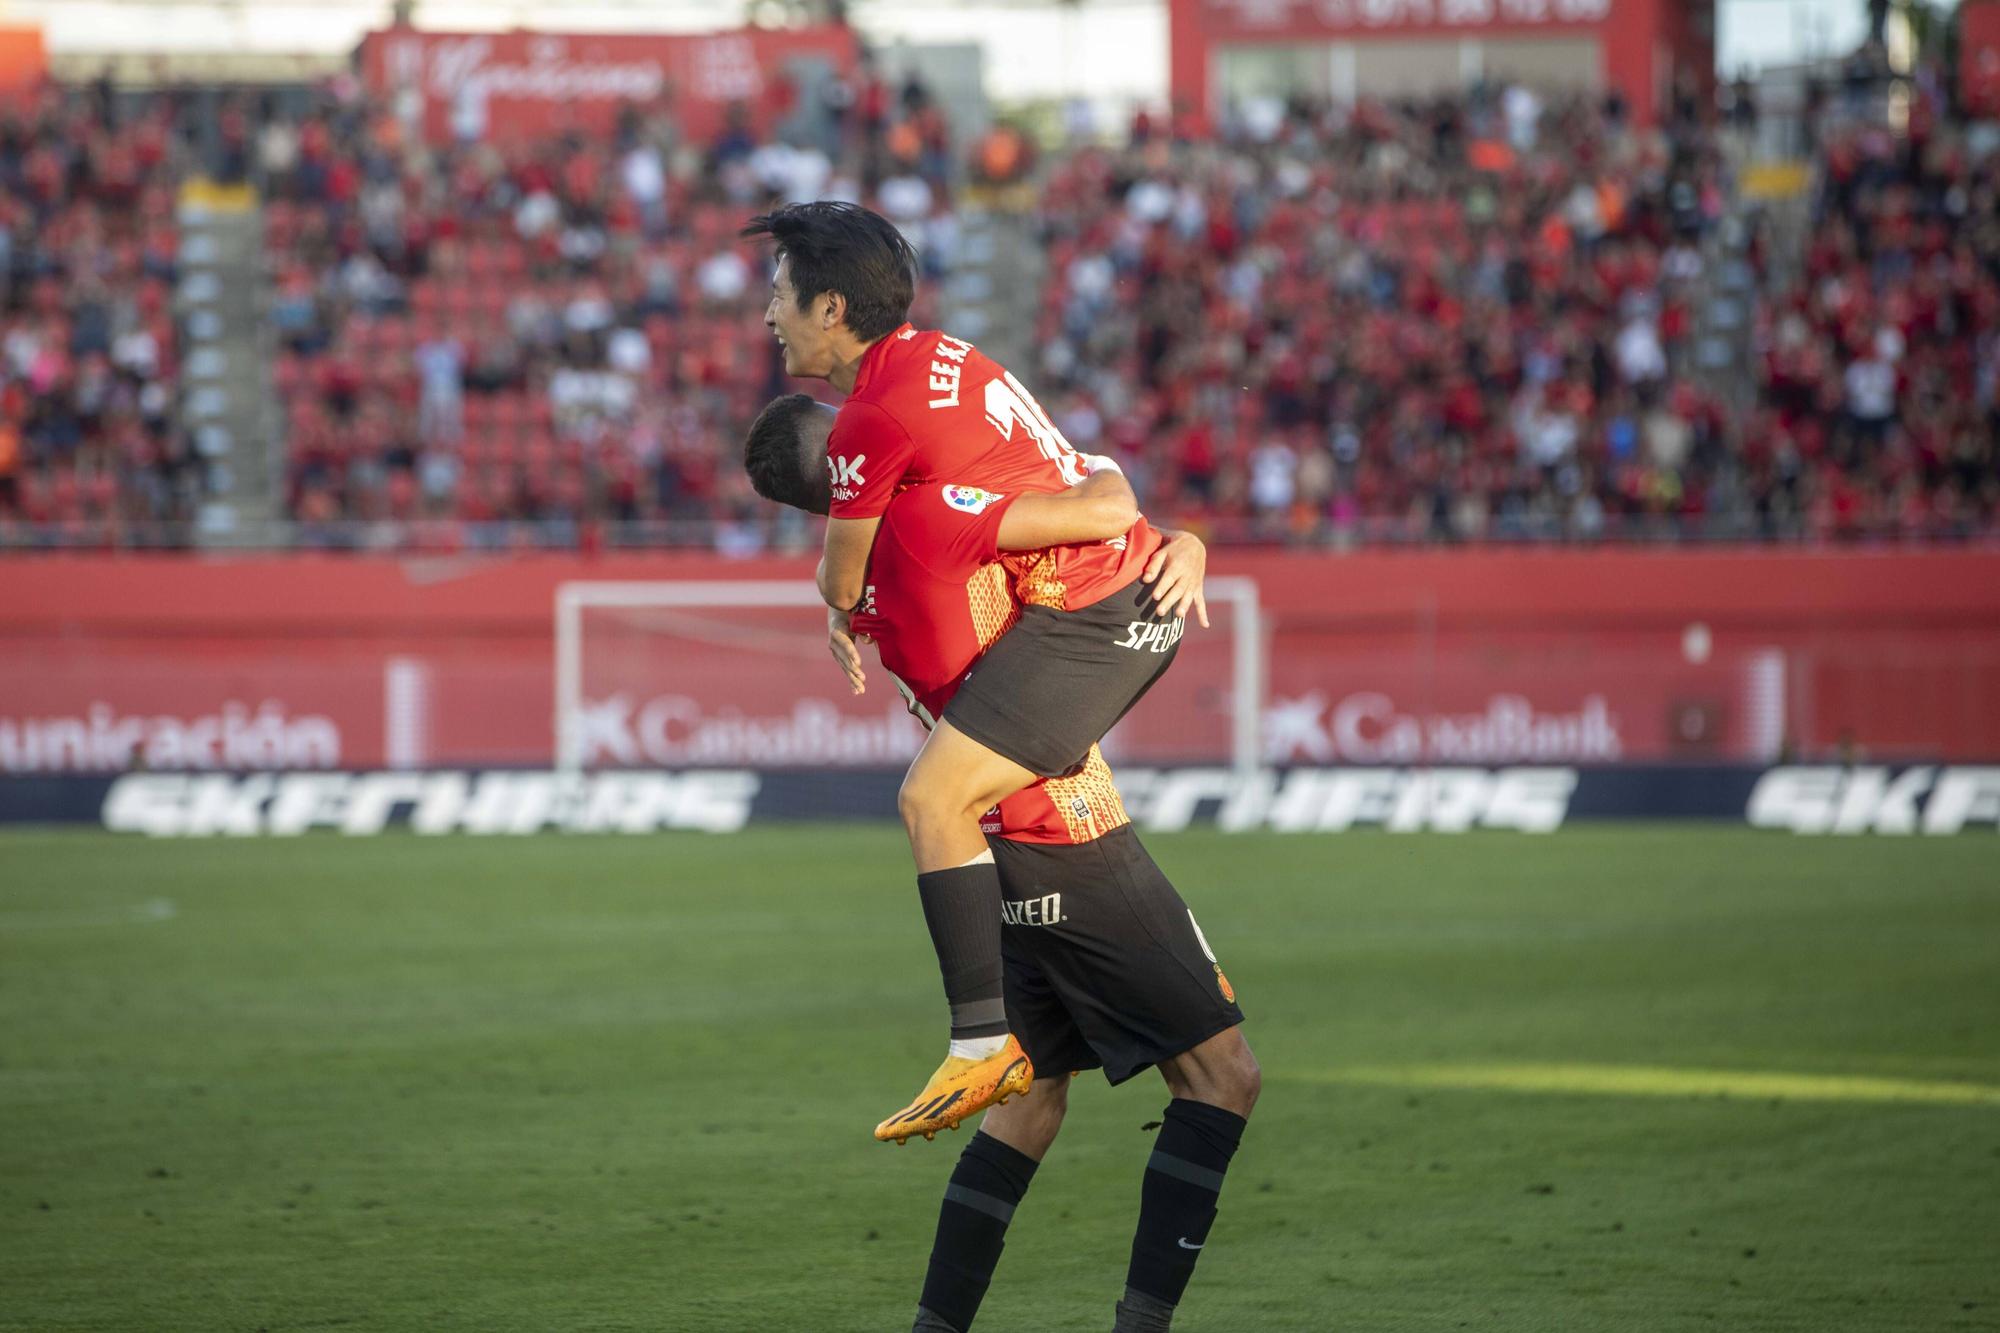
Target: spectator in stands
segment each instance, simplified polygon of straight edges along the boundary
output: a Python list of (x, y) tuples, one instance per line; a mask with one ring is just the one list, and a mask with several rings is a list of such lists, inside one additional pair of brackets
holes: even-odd
[(187, 165), (166, 98), (134, 97), (126, 105), (103, 80), (82, 90), (45, 85), (23, 102), (0, 107), (0, 543), (16, 540), (181, 544), (204, 488), (203, 472), (172, 418), (178, 366), (170, 297), (178, 261), (173, 186)]
[(426, 446), (454, 445), (463, 435), (462, 378), (464, 353), (457, 339), (441, 337), (418, 346), (414, 355), (420, 382), (419, 415), (419, 433)]

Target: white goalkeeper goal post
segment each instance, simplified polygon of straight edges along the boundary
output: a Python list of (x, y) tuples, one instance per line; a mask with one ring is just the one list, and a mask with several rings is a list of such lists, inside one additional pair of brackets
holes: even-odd
[[(569, 773), (612, 767), (898, 765), (913, 753), (922, 736), (887, 683), (862, 701), (850, 697), (826, 650), (822, 600), (809, 581), (732, 580), (726, 581), (582, 581), (559, 584), (554, 605), (554, 766)], [(1113, 733), (1105, 749), (1115, 763), (1228, 765), (1247, 773), (1262, 764), (1260, 726), (1266, 689), (1265, 634), (1256, 581), (1245, 577), (1217, 577), (1204, 584), (1213, 629), (1189, 628), (1175, 665)], [(869, 669), (876, 668), (873, 649), (862, 649)]]

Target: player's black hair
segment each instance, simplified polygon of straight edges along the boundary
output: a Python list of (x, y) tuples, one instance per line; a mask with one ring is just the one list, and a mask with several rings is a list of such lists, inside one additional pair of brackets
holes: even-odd
[(769, 236), (776, 244), (779, 255), (788, 259), (799, 310), (805, 310), (823, 293), (836, 292), (846, 300), (845, 324), (857, 339), (870, 342), (891, 334), (904, 322), (914, 298), (916, 255), (911, 245), (890, 221), (861, 206), (836, 200), (790, 204), (751, 219), (740, 234), (746, 237)]
[(762, 410), (751, 426), (745, 442), (744, 466), (756, 492), (764, 498), (821, 515), (830, 510), (831, 486), (821, 451), (806, 451), (801, 428), (811, 414), (825, 410), (808, 394), (794, 394), (776, 398)]

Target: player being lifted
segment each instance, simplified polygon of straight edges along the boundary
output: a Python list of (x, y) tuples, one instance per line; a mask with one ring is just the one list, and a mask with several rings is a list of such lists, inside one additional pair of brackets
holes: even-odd
[[(949, 1054), (914, 1100), (875, 1129), (880, 1140), (905, 1137), (914, 1111), (948, 1125), (1029, 1084), (1033, 1072), (1008, 1034), (1001, 991), (999, 877), (978, 826), (980, 813), (1039, 778), (1068, 773), (1164, 671), (1175, 655), (1183, 621), (1158, 615), (1141, 573), (1160, 538), (1136, 513), (1129, 529), (1107, 540), (1051, 547), (1018, 560), (1013, 572), (1024, 610), (1021, 621), (962, 684), (906, 776), (898, 801), (917, 865), (920, 898), (939, 961), (951, 1016)], [(850, 633), (851, 613), (864, 602), (867, 559), (882, 515), (899, 486), (925, 482), (947, 483), (949, 503), (974, 513), (1007, 494), (1058, 492), (1083, 480), (1083, 462), (1018, 380), (964, 341), (905, 322), (914, 294), (915, 253), (891, 222), (853, 204), (821, 202), (791, 205), (752, 219), (743, 232), (775, 241), (778, 261), (765, 321), (779, 342), (788, 374), (825, 380), (848, 395), (827, 444), (831, 510), (817, 584), (829, 608), (829, 639), (857, 694), (866, 682)]]
[[(1258, 1065), (1240, 1031), (1242, 1014), (1191, 913), (1131, 829), (1109, 771), (1094, 745), (1081, 771), (1010, 794), (985, 820), (1002, 887), (1005, 1006), (1010, 1025), (1041, 1074), (1026, 1096), (990, 1110), (958, 1160), (947, 1185), (915, 1325), (915, 1333), (962, 1333), (972, 1324), (998, 1263), (1009, 1221), (1064, 1120), (1072, 1072), (1100, 1066), (1114, 1085), (1157, 1065), (1172, 1095), (1144, 1174), (1139, 1216), (1114, 1333), (1166, 1331), (1214, 1222), (1221, 1185), (1260, 1090)], [(908, 486), (891, 498), (867, 565), (874, 605), (854, 618), (926, 722), (946, 712), (967, 671), (1021, 613), (997, 559), (1001, 550), (1083, 540), (1117, 529), (1131, 500), (1121, 477), (1099, 474), (1063, 495), (1014, 495), (968, 511), (945, 482)], [(829, 477), (823, 465), (833, 412), (796, 394), (767, 406), (750, 433), (745, 462), (761, 495), (816, 512), (828, 507)], [(1191, 537), (1175, 536), (1147, 567), (1163, 605), (1200, 608), (1201, 548)]]

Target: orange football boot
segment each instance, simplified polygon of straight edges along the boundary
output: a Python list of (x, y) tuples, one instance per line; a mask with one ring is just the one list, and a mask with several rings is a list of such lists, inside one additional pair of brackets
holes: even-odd
[(1032, 1063), (1011, 1033), (1001, 1051), (982, 1059), (948, 1057), (933, 1074), (921, 1093), (907, 1106), (878, 1125), (873, 1132), (877, 1141), (904, 1143), (915, 1134), (929, 1140), (941, 1129), (955, 1129), (963, 1119), (1029, 1090), (1033, 1081)]

